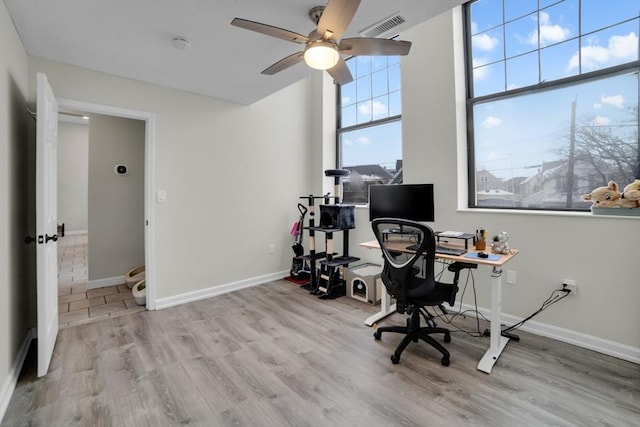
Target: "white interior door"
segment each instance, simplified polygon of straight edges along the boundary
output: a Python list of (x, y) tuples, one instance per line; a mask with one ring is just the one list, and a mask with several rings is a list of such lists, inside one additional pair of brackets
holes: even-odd
[(58, 333), (58, 300), (57, 277), (58, 273), (57, 256), (57, 143), (58, 121), (58, 104), (45, 74), (37, 73), (37, 114), (36, 147), (36, 223), (37, 245), (37, 299), (38, 377), (42, 377), (47, 373)]

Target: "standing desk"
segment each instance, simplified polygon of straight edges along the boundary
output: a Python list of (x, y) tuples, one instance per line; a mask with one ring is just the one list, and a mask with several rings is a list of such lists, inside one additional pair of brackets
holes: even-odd
[[(492, 260), (480, 258), (469, 258), (464, 255), (458, 256), (436, 253), (436, 258), (453, 262), (456, 261), (492, 267), (491, 274), (491, 300), (490, 333), (490, 346), (478, 364), (478, 370), (489, 373), (510, 339), (501, 335), (502, 273), (502, 267), (520, 252), (516, 249), (511, 249), (509, 254), (501, 254), (497, 260)], [(391, 304), (389, 293), (382, 291), (381, 311), (365, 320), (366, 326), (371, 326), (379, 320), (395, 312), (396, 310), (395, 304)], [(413, 243), (408, 240), (401, 238), (388, 243), (388, 247), (399, 252), (412, 253), (407, 247)], [(364, 248), (381, 250), (377, 240), (359, 243)], [(467, 252), (472, 254), (479, 252), (472, 248)]]

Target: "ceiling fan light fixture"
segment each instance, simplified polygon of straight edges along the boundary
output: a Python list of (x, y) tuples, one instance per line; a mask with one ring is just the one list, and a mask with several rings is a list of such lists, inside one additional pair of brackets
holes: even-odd
[(304, 58), (307, 65), (315, 69), (324, 70), (332, 68), (336, 65), (340, 57), (337, 46), (333, 43), (325, 41), (317, 41), (308, 45), (304, 53)]

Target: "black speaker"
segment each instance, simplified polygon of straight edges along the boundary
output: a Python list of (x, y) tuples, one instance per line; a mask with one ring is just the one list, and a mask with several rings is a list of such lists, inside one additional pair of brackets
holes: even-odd
[(342, 230), (355, 228), (355, 224), (354, 211), (355, 205), (337, 204), (333, 205), (320, 205), (320, 226), (321, 228)]

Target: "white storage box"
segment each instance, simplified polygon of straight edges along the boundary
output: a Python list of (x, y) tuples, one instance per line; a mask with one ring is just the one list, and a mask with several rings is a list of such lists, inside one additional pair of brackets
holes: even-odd
[(381, 281), (380, 274), (382, 270), (382, 266), (371, 263), (366, 263), (352, 267), (343, 267), (342, 269), (348, 295), (353, 298), (371, 304), (379, 304), (381, 297), (381, 290), (383, 285)]

